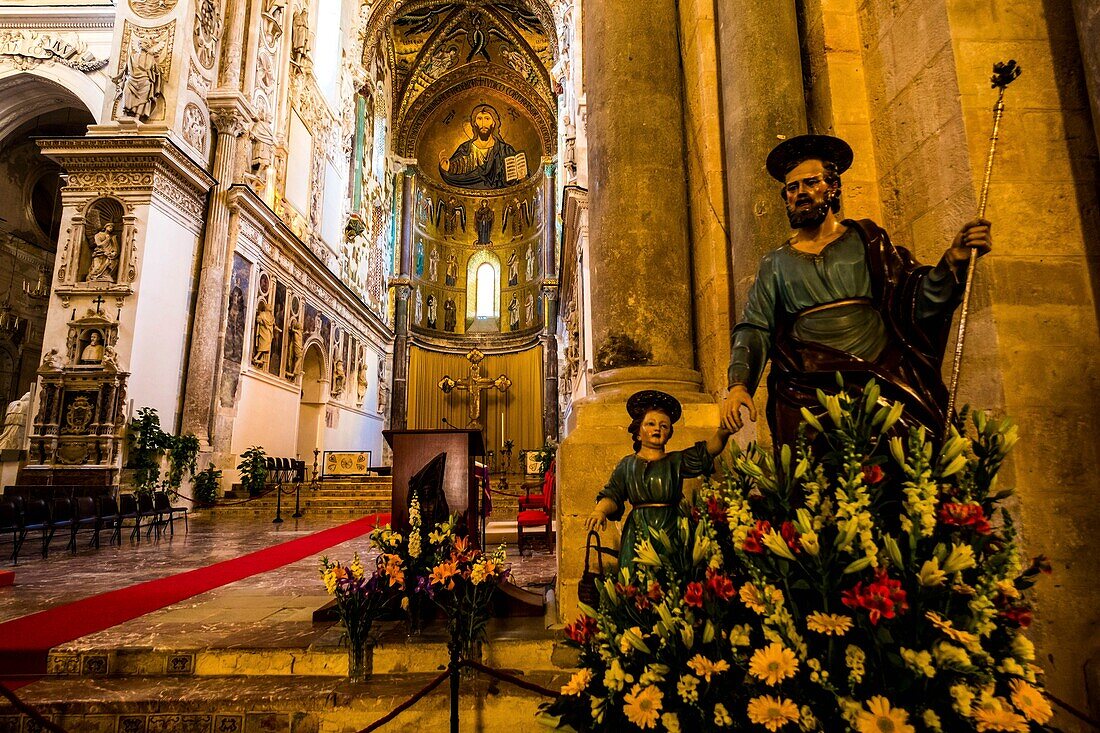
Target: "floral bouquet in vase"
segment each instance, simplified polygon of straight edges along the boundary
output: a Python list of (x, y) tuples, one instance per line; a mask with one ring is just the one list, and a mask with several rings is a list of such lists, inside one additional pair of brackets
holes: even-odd
[(366, 652), (371, 640), (371, 632), (373, 625), (386, 611), (391, 602), (403, 593), (405, 586), (403, 564), (399, 556), (382, 554), (377, 557), (375, 571), (368, 576), (357, 552), (351, 563), (346, 566), (322, 556), (320, 563), (320, 572), (327, 591), (335, 598), (348, 646), (349, 676), (353, 681), (363, 681), (367, 675)]

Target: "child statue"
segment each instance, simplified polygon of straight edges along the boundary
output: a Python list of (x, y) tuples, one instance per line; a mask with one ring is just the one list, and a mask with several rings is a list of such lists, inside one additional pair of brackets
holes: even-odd
[(632, 569), (637, 544), (650, 537), (650, 530), (664, 530), (671, 541), (678, 542), (677, 520), (681, 516), (680, 505), (683, 495), (683, 480), (712, 473), (713, 458), (723, 450), (731, 434), (723, 426), (708, 440), (681, 451), (666, 451), (665, 447), (673, 434), (673, 425), (682, 416), (681, 404), (669, 394), (655, 390), (645, 390), (632, 394), (627, 403), (627, 410), (632, 420), (628, 429), (634, 440), (634, 453), (623, 458), (615, 468), (606, 486), (599, 492), (595, 509), (585, 522), (586, 530), (602, 530), (609, 519), (615, 521), (622, 517), (626, 500), (632, 504), (632, 510), (623, 529), (619, 560), (620, 568)]

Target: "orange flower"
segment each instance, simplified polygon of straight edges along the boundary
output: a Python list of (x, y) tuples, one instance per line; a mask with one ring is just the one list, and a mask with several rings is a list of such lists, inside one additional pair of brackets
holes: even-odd
[(458, 555), (465, 555), (469, 550), (469, 539), (467, 538), (460, 537), (453, 540), (453, 552)]
[(431, 582), (442, 586), (447, 590), (453, 589), (454, 583), (452, 576), (458, 571), (455, 562), (444, 562), (434, 568), (431, 574)]

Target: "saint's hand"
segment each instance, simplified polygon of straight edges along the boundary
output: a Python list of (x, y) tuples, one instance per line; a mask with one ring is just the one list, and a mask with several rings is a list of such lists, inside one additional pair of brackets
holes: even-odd
[(945, 258), (953, 270), (966, 266), (970, 258), (972, 249), (980, 256), (989, 252), (992, 246), (991, 231), (991, 225), (989, 221), (982, 219), (976, 219), (963, 226), (945, 254)]
[(757, 417), (755, 404), (752, 397), (744, 386), (737, 384), (731, 388), (720, 409), (720, 417), (722, 426), (731, 433), (737, 433), (743, 426), (741, 411), (742, 407), (747, 408), (749, 420), (755, 422)]
[(441, 169), (445, 171), (449, 171), (450, 163), (449, 156), (447, 156), (445, 150), (440, 150), (439, 155), (439, 164)]
[(607, 524), (606, 516), (601, 511), (595, 511), (585, 519), (585, 529), (591, 531), (600, 531), (606, 528)]

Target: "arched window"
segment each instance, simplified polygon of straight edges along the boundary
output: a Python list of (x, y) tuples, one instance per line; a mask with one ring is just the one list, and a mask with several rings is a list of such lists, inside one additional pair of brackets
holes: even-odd
[(313, 71), (319, 87), (334, 108), (339, 102), (337, 96), (342, 42), (341, 34), (342, 4), (339, 0), (319, 0), (316, 4), (316, 15), (314, 41), (312, 53), (313, 59)]
[(492, 318), (498, 315), (496, 307), (496, 271), (490, 263), (484, 262), (476, 270), (476, 308), (475, 313), (477, 318)]

